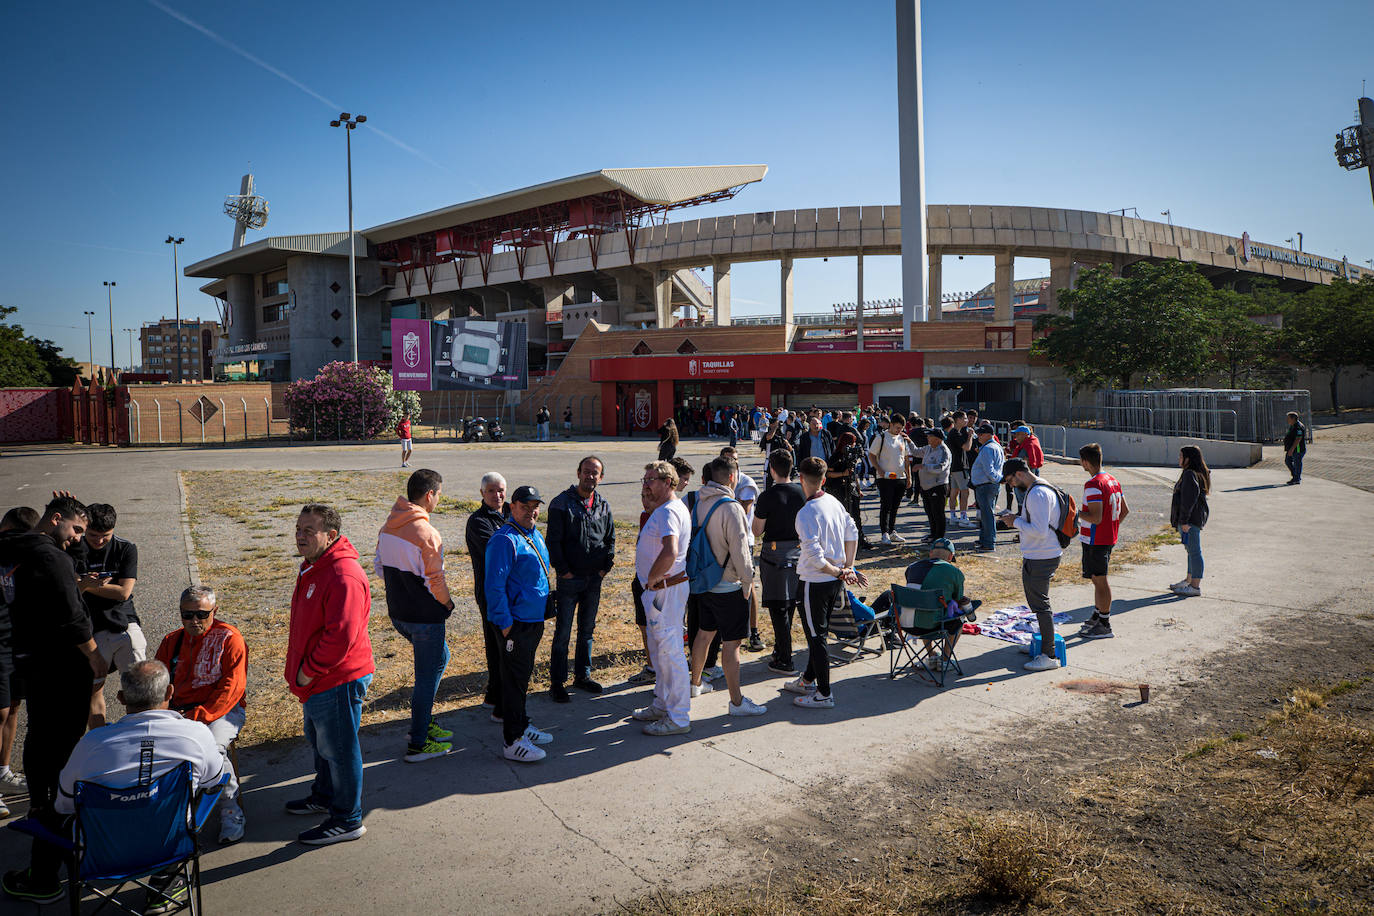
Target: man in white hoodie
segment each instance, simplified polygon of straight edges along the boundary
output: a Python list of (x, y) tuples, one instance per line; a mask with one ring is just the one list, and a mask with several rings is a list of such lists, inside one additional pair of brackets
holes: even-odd
[(833, 708), (826, 640), (831, 612), (838, 601), (845, 600), (844, 587), (848, 584), (868, 585), (868, 579), (853, 566), (858, 544), (858, 530), (847, 510), (839, 500), (823, 491), (827, 468), (826, 463), (818, 458), (806, 458), (800, 464), (801, 485), (808, 500), (796, 516), (796, 529), (801, 544), (797, 571), (802, 589), (802, 620), (809, 650), (807, 667), (802, 676), (784, 685), (784, 689), (799, 694), (793, 704), (806, 708)]
[(1036, 613), (1041, 640), (1041, 652), (1022, 667), (1030, 671), (1052, 670), (1058, 667), (1054, 644), (1054, 624), (1049, 597), (1050, 581), (1058, 567), (1063, 551), (1055, 532), (1060, 522), (1060, 510), (1058, 498), (1054, 488), (1032, 473), (1023, 458), (1006, 459), (1002, 469), (1003, 481), (1026, 491), (1021, 513), (1005, 510), (1001, 516), (1004, 523), (1015, 527), (1020, 533), (1020, 547), (1023, 558), (1022, 583), (1028, 606)]

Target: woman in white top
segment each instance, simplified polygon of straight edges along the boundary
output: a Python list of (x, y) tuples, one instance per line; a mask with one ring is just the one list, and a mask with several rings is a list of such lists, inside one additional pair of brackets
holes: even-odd
[(911, 441), (905, 434), (905, 419), (898, 414), (894, 414), (889, 418), (887, 431), (875, 436), (868, 453), (873, 466), (880, 497), (880, 510), (879, 521), (882, 544), (902, 543), (903, 539), (895, 533), (896, 516), (903, 495), (908, 487), (909, 461), (915, 451)]

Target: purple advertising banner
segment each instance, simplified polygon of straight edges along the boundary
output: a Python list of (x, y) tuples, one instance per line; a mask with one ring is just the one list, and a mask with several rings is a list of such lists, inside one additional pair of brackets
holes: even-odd
[(392, 364), (393, 386), (395, 390), (424, 391), (432, 390), (431, 321), (422, 319), (391, 319), (392, 345)]

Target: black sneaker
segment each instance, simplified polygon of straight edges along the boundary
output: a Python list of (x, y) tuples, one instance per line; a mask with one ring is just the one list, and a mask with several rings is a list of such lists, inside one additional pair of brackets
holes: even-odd
[(603, 690), (602, 685), (589, 678), (574, 681), (573, 686), (585, 692), (592, 694), (600, 694)]
[(552, 685), (549, 690), (549, 695), (552, 700), (557, 703), (567, 703), (571, 702), (571, 697), (566, 687), (559, 685)]
[(794, 666), (790, 665), (784, 666), (774, 659), (768, 663), (767, 667), (769, 670), (782, 675), (795, 675), (797, 672)]
[(184, 875), (177, 874), (165, 885), (154, 891), (149, 891), (147, 903), (144, 910), (144, 916), (160, 916), (186, 907), (189, 901), (189, 887)]
[(1113, 638), (1114, 636), (1110, 623), (1100, 619), (1088, 627), (1080, 631), (1079, 635), (1086, 639), (1102, 639)]
[(762, 640), (758, 631), (753, 631), (750, 635), (749, 639), (745, 645), (746, 650), (753, 652), (760, 652), (765, 651), (767, 647)]
[(6, 872), (0, 882), (0, 887), (8, 896), (42, 905), (60, 900), (64, 893), (63, 883), (56, 878), (50, 883), (41, 883), (33, 878), (31, 868)]
[(314, 802), (312, 798), (307, 798), (288, 801), (284, 807), (286, 813), (297, 815), (315, 815), (328, 813), (328, 807)]
[(303, 832), (298, 835), (298, 841), (305, 845), (316, 846), (324, 846), (358, 839), (366, 833), (366, 827), (360, 823), (351, 827), (329, 820), (315, 828)]

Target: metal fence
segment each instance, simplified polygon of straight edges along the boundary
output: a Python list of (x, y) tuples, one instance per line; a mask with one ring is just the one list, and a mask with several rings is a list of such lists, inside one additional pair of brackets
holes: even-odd
[(1288, 428), (1287, 413), (1295, 410), (1311, 430), (1311, 398), (1308, 390), (1165, 389), (1157, 390), (1099, 391), (1096, 396), (1097, 423), (1130, 423), (1130, 427), (1106, 424), (1100, 428), (1123, 431), (1255, 442), (1270, 442), (1280, 440)]

